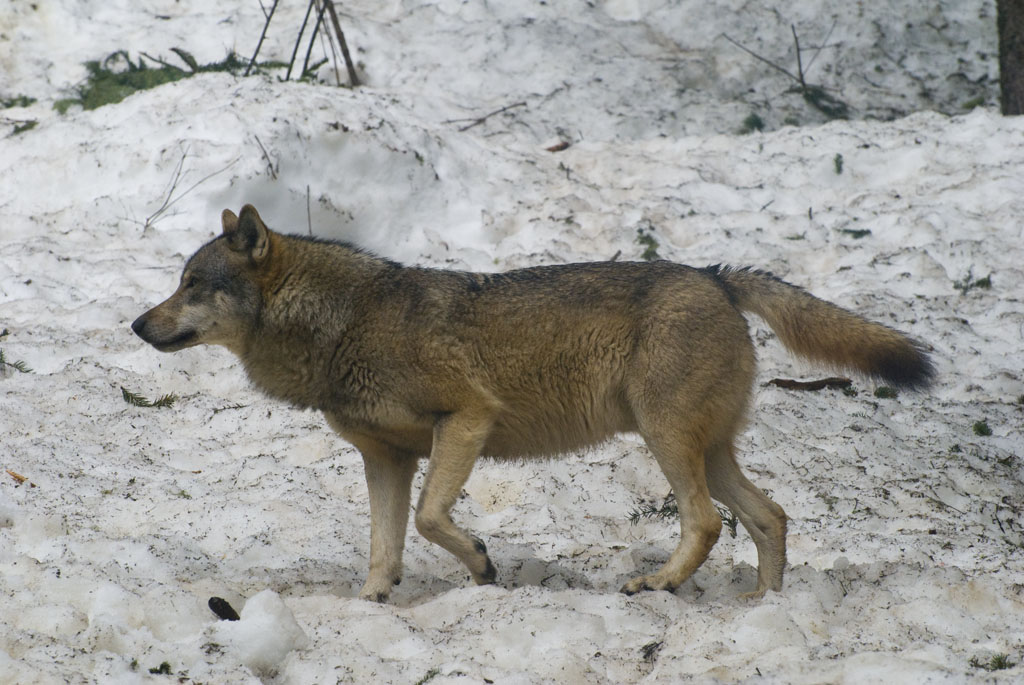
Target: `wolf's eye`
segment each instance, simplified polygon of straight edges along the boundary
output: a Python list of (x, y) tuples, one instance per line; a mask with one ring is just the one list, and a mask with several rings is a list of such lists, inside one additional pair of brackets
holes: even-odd
[(195, 276), (190, 276), (185, 283), (185, 288), (191, 288), (195, 286), (197, 282), (197, 280)]

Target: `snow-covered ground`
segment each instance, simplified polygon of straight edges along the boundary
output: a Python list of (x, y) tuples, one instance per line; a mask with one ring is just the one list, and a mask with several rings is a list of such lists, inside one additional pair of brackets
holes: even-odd
[[(179, 46), (206, 63), (253, 50), (264, 20), (258, 2), (63, 0), (0, 8), (0, 100), (27, 94), (39, 102), (0, 113), (0, 351), (32, 372), (0, 367), (0, 468), (0, 492), (0, 683), (102, 682), (457, 683), (763, 681), (784, 683), (1020, 680), (1024, 667), (985, 671), (997, 654), (1024, 663), (1024, 120), (998, 116), (993, 2), (808, 2), (783, 11), (763, 1), (437, 2), (363, 0), (338, 4), (366, 86), (356, 90), (211, 73), (133, 95), (119, 104), (59, 116), (51, 106), (86, 75), (82, 63), (120, 49), (172, 59)], [(485, 539), (500, 573), (497, 586), (473, 587), (458, 561), (409, 530), (404, 580), (386, 606), (354, 599), (368, 567), (368, 506), (360, 458), (315, 416), (269, 401), (253, 391), (230, 353), (206, 347), (163, 356), (133, 336), (127, 324), (174, 289), (183, 260), (219, 229), (219, 211), (247, 201), (276, 229), (344, 238), (405, 262), (481, 270), (641, 255), (638, 230), (655, 239), (659, 256), (696, 265), (721, 262), (765, 268), (828, 299), (911, 333), (934, 347), (939, 382), (927, 393), (880, 399), (860, 380), (854, 397), (832, 390), (804, 393), (764, 385), (770, 378), (825, 375), (791, 359), (759, 321), (751, 321), (761, 363), (755, 410), (740, 445), (747, 470), (791, 515), (787, 587), (755, 604), (736, 599), (754, 583), (755, 548), (744, 530), (724, 535), (706, 564), (676, 593), (617, 594), (619, 585), (665, 560), (679, 531), (673, 521), (627, 521), (637, 499), (661, 501), (669, 488), (641, 442), (631, 435), (559, 461), (478, 465), (453, 516)], [(793, 81), (724, 40), (723, 34), (795, 72), (791, 23), (806, 47), (828, 39), (807, 77), (850, 105), (853, 121), (827, 123), (791, 88)], [(306, 4), (295, 0), (278, 8), (260, 57), (287, 60)], [(146, 396), (179, 395), (172, 408), (139, 408), (123, 402), (121, 387)], [(206, 605), (212, 595), (225, 598), (242, 614), (239, 622), (219, 621)], [(763, 118), (767, 133), (738, 134), (751, 112)], [(15, 136), (13, 120), (39, 123)]]

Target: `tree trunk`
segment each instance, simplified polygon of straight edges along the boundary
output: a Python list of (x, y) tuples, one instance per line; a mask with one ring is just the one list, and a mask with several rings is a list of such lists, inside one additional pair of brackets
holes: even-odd
[(1001, 110), (1004, 115), (1017, 115), (1024, 114), (1024, 0), (997, 0), (997, 26), (999, 38), (999, 54), (1001, 97)]

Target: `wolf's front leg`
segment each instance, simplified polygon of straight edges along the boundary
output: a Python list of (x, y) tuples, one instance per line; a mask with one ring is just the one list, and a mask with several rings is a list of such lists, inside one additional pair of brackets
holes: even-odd
[(325, 412), (328, 423), (338, 434), (357, 448), (363, 457), (365, 478), (368, 486), (371, 524), (370, 565), (368, 576), (359, 594), (360, 598), (380, 602), (388, 600), (392, 587), (400, 582), (402, 571), (402, 555), (409, 512), (411, 482), (416, 470), (417, 460), (414, 456), (399, 450), (369, 436), (347, 430), (341, 421)]
[(416, 470), (417, 460), (413, 457), (376, 442), (371, 449), (364, 444), (360, 446), (368, 488), (371, 520), (371, 542), (369, 574), (359, 595), (363, 599), (380, 602), (386, 601), (393, 586), (400, 582), (402, 571), (402, 555), (409, 512), (411, 482)]

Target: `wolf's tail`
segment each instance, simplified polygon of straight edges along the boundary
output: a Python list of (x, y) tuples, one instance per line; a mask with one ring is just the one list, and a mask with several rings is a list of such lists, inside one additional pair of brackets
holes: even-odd
[(833, 366), (855, 371), (893, 386), (909, 389), (925, 388), (933, 378), (935, 371), (929, 355), (921, 344), (886, 326), (866, 319), (815, 297), (804, 290), (759, 270), (714, 266), (707, 271), (719, 280), (736, 306), (741, 310), (756, 314), (766, 321), (787, 348), (801, 356)]

